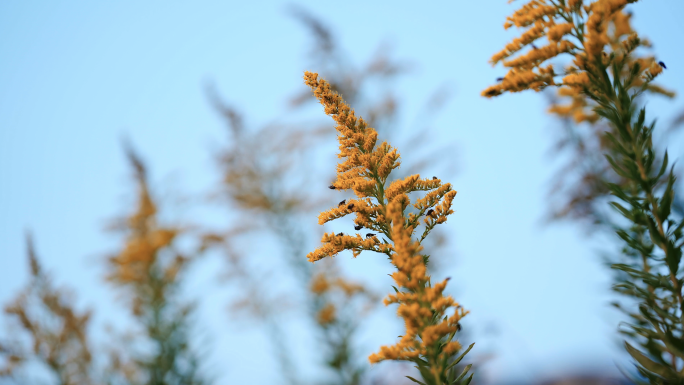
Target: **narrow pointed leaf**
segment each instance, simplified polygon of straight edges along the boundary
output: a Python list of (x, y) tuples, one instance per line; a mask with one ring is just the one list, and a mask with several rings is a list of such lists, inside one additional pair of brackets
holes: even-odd
[(423, 385), (427, 385), (426, 384), (410, 376), (407, 376), (405, 377), (412, 381), (419, 384)]
[(465, 352), (464, 352), (447, 367), (447, 371), (448, 370), (455, 365), (459, 363), (472, 348), (473, 347), (475, 343), (472, 343), (466, 350)]
[(624, 345), (629, 354), (645, 369), (651, 372), (661, 376), (666, 377), (671, 374), (671, 370), (665, 366), (657, 363), (652, 360), (645, 355), (641, 352), (633, 347), (627, 342), (625, 341)]

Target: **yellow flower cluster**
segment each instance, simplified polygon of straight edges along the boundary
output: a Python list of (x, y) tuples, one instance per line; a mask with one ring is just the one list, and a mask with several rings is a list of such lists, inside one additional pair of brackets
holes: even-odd
[(510, 43), (500, 52), (494, 55), (491, 60), (493, 63), (497, 63), (502, 60), (510, 56), (524, 47), (532, 43), (536, 40), (544, 35), (545, 25), (538, 21), (533, 27), (523, 33), (520, 38), (516, 38)]
[(556, 7), (552, 5), (548, 5), (546, 0), (533, 0), (524, 5), (510, 17), (509, 16), (503, 27), (507, 29), (514, 25), (519, 28), (528, 26), (541, 20), (546, 16), (552, 16), (557, 13)]
[[(410, 229), (405, 228), (400, 198), (388, 204), (388, 215), (392, 223), (392, 237), (396, 249), (391, 258), (397, 270), (392, 276), (398, 287), (405, 290), (398, 290), (396, 294), (388, 296), (383, 303), (388, 304), (399, 303), (397, 313), (404, 319), (406, 331), (397, 344), (381, 347), (380, 352), (369, 356), (370, 363), (376, 363), (385, 360), (409, 360), (421, 357), (431, 357), (436, 362), (446, 362), (446, 358), (460, 349), (462, 345), (457, 341), (452, 341), (453, 335), (458, 329), (458, 321), (467, 314), (450, 296), (444, 296), (443, 292), (447, 284), (447, 279), (430, 288), (429, 281), (423, 256), (419, 254), (422, 248), (418, 242), (412, 241)], [(451, 316), (445, 316), (450, 309), (455, 310)]]
[[(437, 223), (443, 223), (451, 212), (449, 208), (456, 192), (451, 190), (451, 184), (442, 185), (440, 180), (432, 179), (420, 179), (420, 175), (412, 175), (403, 179), (395, 180), (384, 188), (391, 171), (400, 166), (398, 151), (385, 142), (376, 145), (378, 137), (377, 131), (367, 125), (363, 118), (357, 117), (352, 109), (345, 103), (340, 95), (332, 91), (328, 82), (318, 79), (318, 73), (305, 72), (305, 83), (312, 88), (316, 97), (324, 107), (326, 113), (332, 116), (336, 123), (340, 152), (337, 156), (346, 160), (337, 165), (336, 179), (331, 186), (338, 190), (351, 189), (359, 199), (346, 200), (319, 215), (319, 225), (355, 213), (354, 224), (390, 236), (388, 222), (385, 214), (385, 205), (401, 195), (416, 191), (430, 191), (420, 205), (421, 215), (430, 207), (436, 205), (439, 199), (433, 197), (448, 197), (432, 214)], [(379, 241), (379, 235), (364, 239), (360, 234), (353, 235), (326, 233), (322, 238), (323, 245), (307, 255), (309, 261), (314, 262), (335, 255), (344, 250), (352, 250), (354, 258), (364, 250), (388, 254), (394, 249), (391, 244)], [(410, 203), (406, 199), (403, 209)]]
[[(613, 12), (608, 21), (596, 27), (604, 32), (607, 37), (607, 49), (613, 54), (613, 61), (620, 63), (628, 55), (620, 76), (626, 77), (636, 63), (642, 71), (649, 69), (643, 76), (634, 80), (633, 86), (638, 87), (653, 79), (652, 73), (659, 74), (662, 70), (653, 57), (634, 58), (630, 54), (639, 46), (649, 47), (650, 43), (644, 39), (640, 39), (633, 30), (630, 21), (631, 15), (623, 10), (612, 12), (618, 4), (614, 2), (612, 4), (602, 5), (602, 14)], [(598, 116), (593, 111), (595, 104), (582, 94), (583, 89), (590, 87), (589, 75), (581, 69), (592, 70), (592, 63), (587, 61), (587, 55), (583, 52), (577, 52), (572, 65), (568, 67), (567, 74), (563, 79), (562, 84), (568, 87), (560, 87), (557, 92), (559, 100), (550, 107), (549, 112), (564, 118), (571, 118), (577, 123), (587, 122), (592, 124), (598, 120)], [(673, 93), (654, 84), (646, 84), (648, 91), (670, 97), (674, 97)], [(609, 63), (610, 56), (601, 54), (601, 60), (606, 67)], [(592, 6), (591, 10), (599, 10), (599, 7)], [(601, 40), (606, 40), (602, 36)]]
[(331, 303), (327, 303), (324, 307), (317, 315), (317, 319), (320, 324), (324, 325), (332, 323), (335, 319), (336, 311), (335, 306)]
[(651, 79), (656, 77), (658, 75), (663, 72), (662, 66), (657, 63), (653, 61), (650, 66), (648, 70), (648, 75)]
[(577, 88), (564, 87), (558, 90), (558, 95), (561, 97), (570, 99), (570, 103), (565, 105), (553, 104), (548, 111), (552, 114), (554, 114), (564, 118), (572, 118), (577, 123), (587, 122), (594, 123), (599, 119), (599, 116), (588, 108), (589, 106), (586, 96), (581, 94), (581, 90)]
[(125, 245), (119, 253), (109, 258), (109, 263), (112, 270), (108, 276), (109, 280), (123, 284), (144, 284), (150, 279), (150, 272), (155, 262), (164, 276), (168, 281), (173, 281), (180, 270), (187, 262), (186, 258), (178, 255), (163, 267), (158, 263), (159, 253), (164, 249), (170, 247), (180, 233), (180, 229), (162, 227), (157, 225), (156, 219), (157, 215), (157, 208), (151, 197), (145, 178), (145, 171), (143, 166), (134, 154), (129, 154), (135, 169), (138, 188), (138, 209), (128, 217), (123, 229), (127, 234)]
[[(368, 299), (375, 299), (376, 297), (367, 291), (365, 287), (360, 284), (348, 281), (330, 271), (323, 271), (315, 275), (312, 279), (310, 287), (311, 292), (318, 298), (324, 302), (324, 305), (318, 310), (317, 317), (318, 322), (322, 325), (328, 325), (336, 321), (337, 307), (335, 303), (339, 306), (343, 306), (351, 301), (358, 296), (364, 296)], [(333, 291), (342, 294), (342, 299), (339, 299), (333, 303), (333, 297), (325, 296)]]
[(563, 78), (563, 84), (571, 87), (575, 87), (580, 88), (589, 86), (589, 78), (586, 72), (581, 72), (579, 73), (571, 73)]
[(392, 245), (388, 244), (382, 243), (375, 237), (364, 239), (359, 234), (353, 235), (349, 235), (330, 233), (324, 233), (322, 240), (323, 246), (308, 254), (307, 257), (310, 262), (315, 262), (326, 257), (332, 257), (344, 250), (352, 250), (354, 258), (356, 257), (364, 250), (386, 253), (393, 249)]
[(158, 251), (171, 243), (176, 234), (171, 230), (166, 230), (162, 229), (153, 231), (143, 237), (135, 236), (128, 240), (124, 249), (121, 253), (109, 260), (118, 267), (117, 272), (110, 277), (121, 282), (140, 282), (145, 280), (149, 268), (154, 262)]
[(590, 58), (594, 58), (598, 56), (603, 52), (604, 46), (610, 42), (608, 35), (608, 22), (612, 20), (614, 15), (625, 7), (629, 3), (635, 2), (637, 0), (600, 0), (584, 8), (589, 16), (586, 25), (586, 31), (584, 39), (584, 49), (586, 53)]
[(310, 290), (317, 295), (321, 295), (333, 289), (337, 289), (344, 293), (346, 297), (351, 297), (360, 293), (366, 292), (366, 289), (361, 284), (350, 282), (340, 277), (335, 276), (331, 277), (329, 273), (319, 273), (313, 277)]
[[(622, 11), (625, 5), (637, 0), (598, 0), (583, 7), (581, 1), (556, 2), (551, 0), (531, 0), (507, 19), (504, 27), (527, 28), (520, 37), (515, 39), (502, 50), (494, 55), (490, 61), (494, 66), (501, 61), (508, 71), (498, 84), (486, 88), (481, 94), (486, 97), (492, 97), (507, 92), (518, 92), (529, 89), (539, 91), (549, 86), (562, 86), (580, 87), (586, 84), (586, 78), (581, 74), (598, 60), (606, 67), (608, 58), (604, 53), (604, 47), (617, 39), (609, 37), (609, 30), (618, 40), (623, 36), (630, 33), (629, 16)], [(543, 65), (548, 61), (564, 53), (574, 56), (574, 66), (571, 74), (565, 77), (560, 85), (555, 82), (555, 73), (551, 64)], [(546, 36), (547, 44), (538, 48), (532, 43)], [(511, 59), (507, 58), (517, 54), (526, 46), (532, 46), (529, 50)]]
[(554, 42), (546, 46), (532, 49), (526, 54), (518, 57), (514, 59), (503, 62), (504, 66), (511, 68), (517, 68), (521, 70), (531, 70), (546, 61), (557, 56), (562, 53), (569, 52), (573, 49), (576, 48), (574, 44), (568, 41), (561, 41), (559, 42)]
[(555, 42), (560, 42), (561, 38), (568, 34), (573, 30), (574, 26), (572, 23), (562, 23), (550, 27), (547, 32), (548, 39)]
[[(443, 295), (447, 280), (432, 286), (427, 271), (426, 258), (420, 254), (420, 243), (434, 226), (447, 221), (447, 216), (453, 213), (451, 206), (456, 194), (448, 183), (444, 184), (437, 178), (421, 179), (419, 175), (412, 175), (386, 184), (390, 172), (399, 165), (399, 152), (384, 142), (376, 147), (377, 132), (366, 125), (330, 86), (315, 73), (305, 72), (305, 83), (312, 88), (316, 97), (336, 122), (340, 149), (339, 157), (346, 159), (337, 166), (337, 178), (330, 187), (341, 190), (352, 189), (359, 199), (345, 200), (319, 216), (320, 225), (355, 212), (355, 224), (379, 232), (367, 236), (326, 233), (322, 239), (323, 245), (306, 256), (312, 262), (334, 256), (344, 250), (351, 250), (355, 258), (363, 249), (387, 254), (398, 271), (391, 275), (399, 288), (384, 301), (386, 305), (399, 303), (398, 313), (404, 320), (407, 332), (395, 346), (383, 346), (379, 352), (368, 358), (373, 363), (388, 359), (407, 360), (421, 359), (427, 361), (435, 378), (444, 378), (450, 357), (462, 347), (457, 341), (452, 341), (459, 328), (459, 320), (466, 314), (451, 297)], [(323, 277), (319, 277), (312, 282), (312, 291), (319, 296), (331, 288), (331, 282)], [(408, 194), (416, 191), (426, 191), (425, 196), (412, 205), (419, 213), (410, 213), (407, 218), (403, 212), (411, 204)], [(335, 307), (325, 306), (318, 312), (319, 323), (334, 322)], [(411, 240), (421, 217), (425, 217), (425, 230), (420, 240)], [(390, 242), (378, 239), (383, 234)]]
[[(92, 377), (92, 356), (86, 331), (92, 315), (89, 311), (81, 313), (74, 308), (72, 295), (55, 285), (52, 279), (41, 267), (29, 235), (27, 239), (28, 255), (31, 268), (30, 282), (4, 309), (6, 314), (16, 319), (26, 335), (10, 340), (0, 341), (0, 378), (18, 378), (18, 372), (26, 362), (41, 362), (51, 369), (57, 381), (65, 385), (90, 384), (96, 383)], [(31, 343), (24, 346), (24, 341)]]

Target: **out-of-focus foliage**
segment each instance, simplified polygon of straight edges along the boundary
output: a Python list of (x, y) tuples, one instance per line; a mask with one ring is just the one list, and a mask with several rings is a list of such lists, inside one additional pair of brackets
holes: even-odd
[(138, 192), (137, 207), (130, 215), (113, 223), (113, 230), (123, 234), (125, 243), (122, 249), (109, 258), (107, 279), (123, 292), (129, 301), (130, 309), (139, 329), (135, 343), (131, 347), (130, 356), (113, 360), (112, 365), (121, 373), (123, 383), (138, 384), (201, 384), (206, 382), (198, 372), (198, 361), (190, 345), (188, 319), (193, 306), (180, 303), (178, 290), (187, 265), (197, 255), (184, 255), (174, 246), (184, 230), (176, 226), (165, 226), (160, 223), (157, 206), (149, 189), (145, 167), (139, 157), (128, 146), (127, 155), (132, 167)]
[(114, 223), (113, 229), (124, 234), (125, 243), (121, 250), (108, 260), (108, 280), (121, 290), (128, 301), (135, 324), (135, 330), (127, 333), (129, 337), (123, 340), (107, 354), (101, 350), (96, 361), (91, 354), (87, 331), (91, 312), (80, 314), (73, 308), (73, 298), (61, 289), (55, 288), (50, 278), (40, 266), (30, 238), (27, 243), (31, 274), (31, 278), (25, 290), (5, 309), (5, 313), (16, 321), (22, 332), (0, 343), (0, 355), (3, 365), (0, 369), (0, 377), (14, 378), (23, 382), (36, 380), (26, 376), (26, 372), (36, 370), (41, 363), (59, 384), (202, 384), (207, 382), (197, 373), (198, 361), (190, 346), (189, 333), (189, 318), (192, 306), (181, 304), (178, 296), (182, 278), (189, 262), (196, 256), (184, 256), (174, 248), (175, 241), (184, 231), (179, 228), (158, 225), (157, 207), (149, 190), (145, 168), (138, 156), (129, 148), (127, 153), (133, 170), (138, 191), (137, 207), (129, 216)]
[[(181, 253), (179, 243), (197, 236), (182, 225), (164, 226), (148, 182), (145, 168), (139, 157), (128, 147), (127, 154), (134, 172), (138, 195), (136, 209), (115, 222), (111, 228), (122, 235), (123, 246), (107, 260), (107, 279), (121, 294), (130, 310), (134, 325), (99, 362), (104, 363), (97, 381), (115, 384), (159, 383), (192, 384), (207, 382), (198, 372), (199, 362), (191, 347), (189, 326), (193, 307), (180, 301), (182, 283), (189, 265), (198, 255), (211, 249), (219, 249), (228, 261), (226, 279), (243, 289), (244, 296), (234, 298), (233, 307), (263, 321), (280, 361), (282, 374), (289, 384), (306, 383), (290, 350), (281, 317), (287, 312), (307, 315), (322, 352), (320, 365), (332, 372), (332, 383), (343, 385), (359, 384), (367, 366), (356, 354), (356, 334), (364, 315), (377, 303), (377, 297), (360, 283), (352, 283), (334, 263), (314, 267), (305, 261), (307, 242), (311, 242), (313, 231), (302, 224), (327, 199), (306, 197), (301, 192), (301, 185), (320, 186), (324, 192), (328, 175), (300, 172), (321, 142), (332, 134), (327, 124), (278, 122), (253, 131), (245, 126), (241, 114), (210, 89), (210, 100), (229, 125), (230, 141), (218, 156), (222, 181), (213, 196), (238, 217), (227, 215), (236, 225), (225, 229), (204, 231), (199, 237), (197, 250)], [(363, 66), (355, 67), (325, 24), (301, 8), (291, 7), (290, 14), (311, 32), (313, 43), (309, 58), (317, 68), (321, 68), (345, 97), (362, 105), (364, 113), (375, 126), (398, 138), (400, 133), (389, 129), (396, 127), (400, 98), (390, 89), (397, 78), (406, 74), (408, 66), (390, 57), (384, 47)], [(281, 277), (290, 277), (298, 286), (294, 294), (276, 289), (264, 291), (262, 283), (273, 270), (252, 268), (245, 255), (265, 252), (244, 247), (256, 233), (264, 236), (264, 229), (278, 240), (275, 265)], [(7, 358), (5, 371), (8, 375), (27, 362), (30, 354), (4, 343), (0, 348)], [(426, 129), (430, 118), (447, 100), (446, 91), (440, 90), (430, 100), (423, 112), (420, 130)], [(288, 99), (293, 115), (315, 100), (304, 91)], [(408, 138), (414, 150), (429, 149), (422, 140), (425, 135)], [(436, 234), (432, 243), (435, 248), (443, 244), (444, 238)], [(42, 283), (35, 276), (30, 287), (35, 292)], [(79, 359), (80, 365), (90, 365), (89, 359)], [(67, 316), (56, 309), (49, 309), (60, 317)], [(321, 289), (321, 282), (327, 282), (327, 289)], [(51, 361), (59, 353), (51, 353)]]
[(10, 377), (23, 382), (29, 381), (25, 368), (29, 365), (38, 363), (43, 365), (62, 385), (94, 384), (92, 369), (92, 358), (87, 333), (87, 329), (90, 318), (90, 312), (79, 313), (73, 306), (73, 299), (65, 290), (55, 287), (50, 277), (43, 269), (38, 260), (31, 237), (27, 235), (27, 246), (31, 277), (26, 287), (5, 309), (5, 313), (18, 324), (18, 334), (13, 334), (14, 339), (0, 342), (0, 356), (5, 360), (5, 366), (0, 368), (0, 377)]
[(320, 268), (312, 279), (310, 290), (313, 295), (313, 307), (316, 312), (316, 321), (322, 332), (324, 343), (324, 348), (323, 352), (326, 364), (336, 372), (337, 378), (334, 384), (360, 384), (365, 369), (357, 363), (355, 349), (351, 345), (354, 341), (354, 336), (360, 326), (358, 320), (365, 318), (368, 312), (374, 308), (379, 298), (360, 283), (348, 281), (341, 277), (338, 272), (334, 270), (334, 266)]

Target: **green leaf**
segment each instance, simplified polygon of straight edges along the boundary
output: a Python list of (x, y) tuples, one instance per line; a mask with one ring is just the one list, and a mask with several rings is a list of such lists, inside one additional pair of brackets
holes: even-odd
[(448, 370), (461, 361), (470, 350), (471, 350), (475, 343), (472, 343), (466, 350), (465, 352), (464, 352), (450, 364), (447, 368), (447, 370)]
[(672, 273), (676, 275), (678, 272), (680, 262), (682, 256), (682, 252), (681, 248), (675, 248), (673, 242), (668, 240), (666, 247), (666, 251), (665, 260), (668, 267)]
[(676, 337), (669, 331), (665, 331), (662, 340), (666, 347), (669, 352), (673, 354), (679, 358), (684, 358), (684, 343), (680, 339)]
[(631, 212), (626, 208), (616, 202), (610, 202), (611, 207), (612, 206), (618, 211), (626, 218), (632, 220), (633, 216)]
[[(618, 76), (614, 76), (613, 81), (613, 87), (618, 90), (620, 94), (624, 93), (624, 89), (620, 81), (620, 77)], [(616, 62), (611, 60), (612, 62), (612, 68), (613, 74), (618, 74), (622, 71), (620, 71)], [(614, 53), (611, 53), (611, 56), (614, 57)]]
[(420, 363), (418, 368), (417, 366), (417, 368), (424, 380), (425, 379), (429, 379), (433, 378), (433, 374), (431, 372), (429, 364), (421, 365)]
[(643, 368), (652, 373), (654, 373), (663, 377), (668, 377), (672, 374), (671, 369), (666, 366), (657, 363), (653, 361), (645, 355), (625, 341), (624, 343), (625, 347), (628, 352)]
[(668, 179), (668, 182), (662, 197), (660, 200), (660, 206), (658, 212), (659, 218), (663, 221), (669, 217), (671, 210), (672, 202), (674, 198), (674, 190), (673, 188), (675, 180), (674, 176), (671, 173)]
[(607, 183), (608, 187), (613, 195), (626, 202), (629, 202), (630, 200), (621, 186), (613, 183)]
[(660, 233), (658, 228), (653, 218), (650, 215), (646, 216), (647, 221), (646, 223), (648, 227), (650, 236), (653, 243), (661, 247), (664, 247), (665, 240)]
[(625, 170), (609, 155), (605, 155), (605, 157), (608, 161), (612, 167), (613, 169), (618, 175), (631, 180), (629, 172)]
[(406, 376), (406, 378), (407, 378), (414, 382), (422, 385), (426, 385), (426, 384), (410, 376)]
[(645, 107), (644, 107), (640, 109), (639, 115), (637, 121), (634, 126), (637, 127), (641, 127), (644, 125), (645, 121), (645, 113), (646, 115)]
[(472, 366), (472, 364), (470, 364), (466, 366), (461, 374), (462, 375), (459, 375), (454, 382), (455, 383), (457, 383), (463, 379), (468, 372)]
[(665, 172), (667, 168), (668, 162), (668, 153), (666, 149), (664, 157), (661, 167), (661, 168), (658, 173), (656, 177), (656, 178), (660, 178)]

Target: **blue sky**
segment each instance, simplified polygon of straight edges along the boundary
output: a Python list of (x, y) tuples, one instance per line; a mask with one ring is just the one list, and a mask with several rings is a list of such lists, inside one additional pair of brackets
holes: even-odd
[[(289, 3), (274, 1), (258, 3), (129, 1), (111, 2), (3, 2), (0, 6), (0, 215), (0, 302), (6, 303), (27, 279), (23, 233), (32, 230), (42, 259), (59, 283), (74, 288), (81, 306), (95, 308), (97, 325), (116, 319), (115, 296), (101, 281), (100, 257), (114, 246), (116, 241), (102, 231), (107, 219), (125, 209), (131, 186), (119, 139), (127, 135), (149, 163), (155, 183), (190, 194), (203, 192), (217, 179), (211, 151), (224, 134), (224, 127), (207, 100), (203, 86), (212, 81), (225, 98), (240, 108), (253, 126), (271, 122), (286, 111), (285, 98), (302, 87), (302, 72), (311, 69), (305, 57), (311, 41), (305, 29), (285, 13)], [(413, 116), (434, 89), (445, 83), (454, 87), (455, 96), (435, 120), (432, 141), (454, 141), (454, 150), (437, 156), (452, 157), (457, 170), (448, 179), (459, 192), (446, 232), (451, 238), (449, 252), (455, 256), (449, 270), (458, 300), (472, 312), (464, 324), (471, 330), (481, 352), (495, 354), (487, 369), (490, 380), (549, 376), (574, 368), (589, 367), (615, 372), (614, 362), (627, 362), (615, 343), (618, 315), (607, 307), (609, 279), (596, 254), (601, 245), (572, 224), (543, 225), (549, 179), (560, 165), (549, 156), (555, 123), (545, 114), (545, 99), (539, 94), (523, 93), (486, 101), (478, 93), (504, 72), (486, 63), (516, 32), (502, 30), (503, 18), (515, 8), (504, 0), (456, 1), (420, 6), (414, 2), (296, 2), (327, 23), (354, 63), (364, 63), (383, 41), (392, 44), (394, 57), (409, 59), (416, 69), (394, 86), (405, 97), (406, 116)], [(231, 326), (222, 314), (228, 294), (215, 288), (216, 261), (209, 261), (196, 270), (188, 296), (214, 291), (218, 294), (203, 296), (200, 319), (217, 337), (209, 347), (219, 383), (274, 383), (275, 370), (261, 370), (273, 362), (259, 359), (268, 343), (257, 331)], [(658, 57), (669, 65), (660, 82), (681, 93), (684, 76), (681, 68), (684, 2), (644, 0), (633, 6), (635, 29), (651, 39)], [(649, 100), (649, 113), (665, 125), (683, 107), (681, 101)], [(396, 330), (368, 334), (367, 352), (393, 340)], [(363, 266), (377, 266), (360, 260), (344, 262), (346, 267)], [(405, 159), (411, 150), (399, 148)]]

